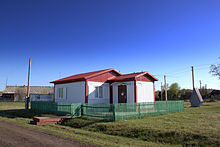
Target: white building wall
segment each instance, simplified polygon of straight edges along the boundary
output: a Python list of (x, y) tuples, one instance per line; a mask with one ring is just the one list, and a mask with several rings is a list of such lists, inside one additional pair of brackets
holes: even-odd
[[(80, 103), (84, 103), (85, 101), (85, 82), (83, 81), (81, 82), (77, 82), (62, 84), (56, 84), (55, 87), (55, 102), (65, 102)], [(59, 88), (63, 88), (63, 98), (59, 98)]]
[[(91, 104), (109, 104), (110, 102), (110, 96), (109, 87), (109, 83), (95, 82), (88, 81), (88, 103)], [(103, 87), (103, 98), (96, 98), (95, 95), (95, 87), (98, 87), (101, 86)]]
[(154, 86), (152, 82), (148, 82), (138, 81), (136, 82), (137, 88), (137, 102), (154, 102)]
[(134, 81), (129, 81), (131, 82), (116, 82), (112, 84), (113, 88), (113, 104), (119, 103), (118, 102), (118, 85), (122, 85), (122, 84), (127, 86), (127, 103), (134, 103)]

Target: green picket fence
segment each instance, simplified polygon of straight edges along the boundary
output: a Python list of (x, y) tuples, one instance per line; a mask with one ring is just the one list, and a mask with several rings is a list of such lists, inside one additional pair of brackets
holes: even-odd
[(114, 120), (114, 104), (82, 104), (82, 115), (84, 116), (93, 117), (100, 118), (108, 120)]
[(81, 103), (64, 103), (58, 102), (60, 103), (56, 103), (49, 101), (31, 101), (31, 109), (34, 110), (39, 110), (41, 111), (55, 113), (59, 114), (68, 115), (66, 114), (73, 116), (81, 116)]
[(111, 104), (83, 104), (82, 107), (82, 112), (84, 116), (94, 117), (111, 120), (115, 121), (118, 120), (125, 120), (135, 118), (141, 118), (141, 117), (157, 115), (168, 113), (177, 112), (184, 110), (184, 101), (155, 101), (157, 102), (147, 103), (131, 103)]
[(99, 118), (112, 121), (121, 120), (125, 120), (135, 118), (141, 118), (141, 117), (157, 115), (168, 113), (177, 112), (184, 110), (184, 101), (158, 101), (150, 103), (132, 103), (110, 104), (83, 104), (77, 103), (79, 104), (71, 103), (56, 103), (50, 102), (32, 101), (31, 104), (31, 109), (62, 114), (68, 114), (72, 116), (85, 116)]

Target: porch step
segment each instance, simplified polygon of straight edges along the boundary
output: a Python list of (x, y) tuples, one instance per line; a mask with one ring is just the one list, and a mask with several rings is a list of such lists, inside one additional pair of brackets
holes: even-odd
[(42, 125), (57, 124), (61, 124), (64, 120), (72, 118), (69, 116), (61, 116), (59, 117), (34, 117), (32, 121), (30, 121), (30, 124), (38, 125)]

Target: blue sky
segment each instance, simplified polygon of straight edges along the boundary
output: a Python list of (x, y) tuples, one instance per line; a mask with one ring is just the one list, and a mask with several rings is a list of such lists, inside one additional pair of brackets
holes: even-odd
[(6, 79), (8, 78), (8, 85), (23, 85), (27, 83), (28, 58), (32, 57), (31, 85), (50, 85), (49, 82), (56, 79), (80, 73), (110, 68), (114, 68), (122, 73), (127, 73), (143, 71), (148, 71), (160, 79), (156, 84), (156, 89), (159, 89), (164, 74), (166, 74), (168, 84), (178, 82), (182, 88), (192, 88), (190, 66), (195, 65), (195, 86), (199, 88), (199, 79), (210, 88), (216, 88), (220, 89), (220, 82), (217, 77), (213, 77), (208, 73), (210, 64), (220, 62), (218, 58), (220, 55), (220, 0), (104, 0), (67, 0), (63, 1), (49, 0), (39, 1), (19, 0), (0, 0), (0, 7), (0, 90), (4, 89)]

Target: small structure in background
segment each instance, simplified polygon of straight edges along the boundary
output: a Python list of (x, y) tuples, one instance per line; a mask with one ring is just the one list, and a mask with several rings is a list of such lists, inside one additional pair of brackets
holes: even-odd
[(47, 94), (30, 94), (30, 97), (31, 101), (53, 101), (53, 94), (49, 94), (51, 93)]
[[(23, 85), (25, 86), (6, 86), (6, 87), (2, 94), (2, 100), (5, 101), (24, 101), (26, 96), (27, 86)], [(47, 97), (53, 97), (52, 94), (53, 96), (53, 91), (54, 91), (53, 87), (49, 86), (30, 86), (30, 95), (40, 95), (40, 97), (41, 98), (42, 96), (41, 95), (45, 95), (43, 97), (46, 95), (52, 95), (50, 96), (46, 96)]]
[(203, 99), (198, 89), (195, 88), (193, 91), (193, 92), (190, 98), (191, 107), (198, 107), (202, 105), (203, 101)]

